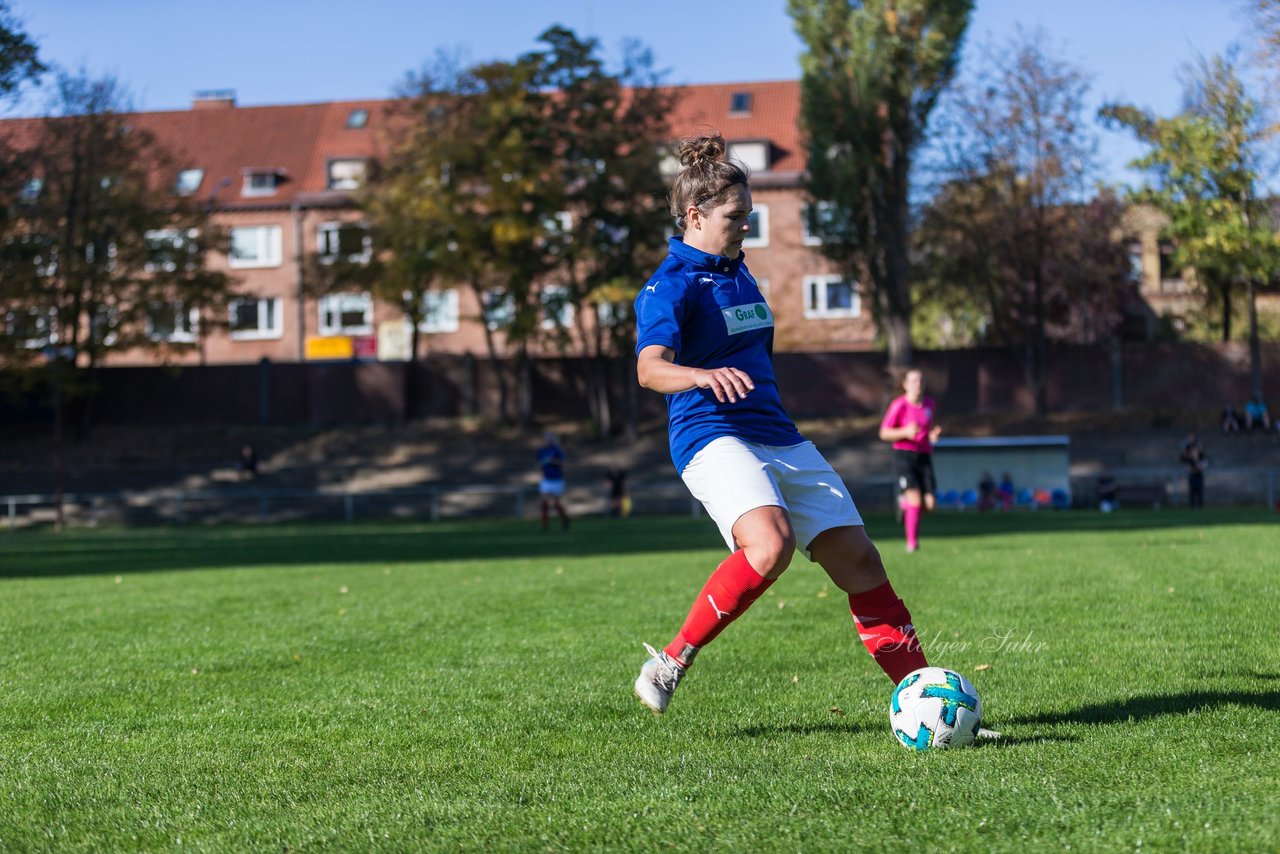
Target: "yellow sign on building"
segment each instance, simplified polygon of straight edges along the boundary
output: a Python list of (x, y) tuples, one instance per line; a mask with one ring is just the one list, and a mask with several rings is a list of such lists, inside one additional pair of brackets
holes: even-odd
[(352, 338), (348, 336), (307, 336), (305, 342), (305, 360), (348, 360), (353, 358), (354, 350)]

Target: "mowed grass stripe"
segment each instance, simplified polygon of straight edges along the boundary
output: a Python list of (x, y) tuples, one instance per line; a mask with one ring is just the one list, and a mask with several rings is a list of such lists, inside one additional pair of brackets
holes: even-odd
[(1154, 513), (941, 514), (926, 521), (923, 551), (907, 556), (891, 520), (872, 518), (871, 529), (935, 663), (962, 671), (977, 685), (1002, 744), (917, 756), (895, 745), (887, 726), (888, 683), (857, 642), (843, 596), (803, 557), (746, 616), (704, 653), (664, 718), (652, 718), (629, 694), (646, 642), (665, 643), (723, 550), (706, 519), (578, 520), (569, 534), (539, 532), (535, 523), (375, 524), (17, 533), (0, 540), (0, 850), (653, 850), (849, 850), (889, 844), (927, 849), (1266, 850), (1280, 832), (1273, 792), (1280, 731), (1280, 657), (1275, 648), (1275, 515), (1234, 511)]

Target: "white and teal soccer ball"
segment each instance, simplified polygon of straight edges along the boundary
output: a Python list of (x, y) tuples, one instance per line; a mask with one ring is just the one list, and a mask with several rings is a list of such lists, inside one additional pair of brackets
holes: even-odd
[(890, 724), (895, 737), (905, 747), (919, 751), (967, 745), (975, 741), (982, 718), (982, 705), (977, 691), (969, 681), (956, 672), (938, 667), (925, 667), (908, 674), (893, 690), (890, 706)]

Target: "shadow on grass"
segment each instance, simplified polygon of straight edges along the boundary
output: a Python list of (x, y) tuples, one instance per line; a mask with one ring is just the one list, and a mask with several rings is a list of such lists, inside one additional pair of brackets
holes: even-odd
[(1000, 723), (1009, 725), (1104, 724), (1143, 720), (1170, 715), (1180, 715), (1227, 705), (1251, 706), (1271, 711), (1280, 710), (1280, 691), (1247, 692), (1239, 691), (1195, 691), (1182, 694), (1139, 696), (1112, 703), (1091, 704), (1066, 712), (1056, 712), (1016, 717)]
[(518, 520), (436, 523), (375, 523), (86, 530), (81, 528), (60, 535), (45, 531), (0, 535), (0, 579), (271, 566), (308, 566), (352, 563), (375, 564), (543, 559), (553, 557), (601, 557), (632, 554), (723, 550), (723, 544), (707, 518), (586, 519), (576, 520), (569, 531), (541, 531), (536, 521)]
[[(700, 551), (721, 552), (723, 545), (708, 518), (676, 517), (635, 517), (624, 520), (590, 517), (575, 520), (570, 531), (541, 531), (536, 520), (507, 519), (429, 523), (409, 521), (89, 529), (75, 529), (59, 535), (47, 530), (0, 533), (0, 578), (43, 577), (245, 567), (528, 559)], [(1075, 533), (1181, 529), (1185, 531), (1216, 525), (1276, 525), (1280, 516), (1260, 510), (1213, 510), (1198, 512), (1174, 510), (1101, 514), (1084, 511), (1007, 513), (938, 513), (928, 521), (925, 538), (941, 545), (954, 538), (1048, 532)], [(868, 516), (868, 532), (881, 543), (894, 542), (902, 535), (890, 516)]]
[(794, 722), (771, 724), (759, 724), (728, 730), (723, 734), (729, 737), (739, 737), (753, 739), (763, 737), (775, 737), (785, 735), (796, 735), (803, 736), (823, 734), (845, 734), (867, 732), (879, 727), (864, 722), (846, 721), (842, 719), (820, 722)]

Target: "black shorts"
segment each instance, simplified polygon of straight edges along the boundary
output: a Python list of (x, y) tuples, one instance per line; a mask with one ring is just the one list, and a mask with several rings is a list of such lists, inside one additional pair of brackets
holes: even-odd
[(894, 463), (899, 493), (911, 489), (917, 489), (923, 494), (935, 494), (936, 484), (931, 454), (894, 449)]

